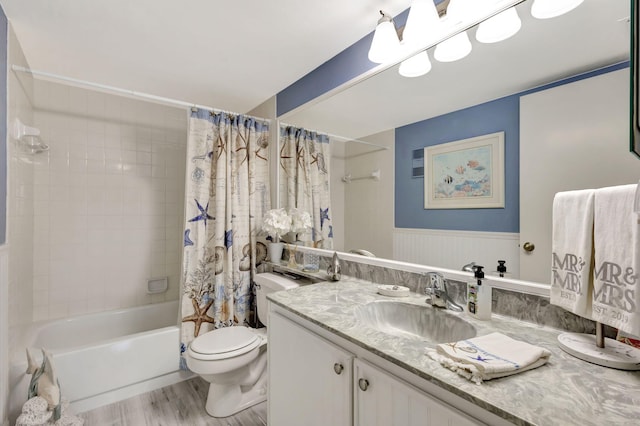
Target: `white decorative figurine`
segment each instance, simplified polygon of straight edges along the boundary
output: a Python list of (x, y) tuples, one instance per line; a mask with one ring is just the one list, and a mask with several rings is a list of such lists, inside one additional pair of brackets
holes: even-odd
[(28, 348), (26, 350), (28, 364), (27, 373), (32, 375), (28, 393), (28, 399), (37, 396), (44, 398), (48, 404), (48, 409), (53, 412), (54, 420), (58, 420), (62, 414), (60, 410), (61, 404), (60, 387), (55, 373), (50, 353), (42, 349), (43, 357), (42, 365), (39, 368)]
[(32, 375), (28, 392), (28, 401), (23, 405), (22, 413), (18, 418), (16, 422), (16, 426), (82, 426), (84, 423), (83, 419), (67, 413), (68, 403), (63, 403), (61, 396), (60, 387), (55, 372), (50, 353), (42, 349), (43, 357), (42, 365), (38, 366), (28, 348), (26, 351), (28, 364), (26, 373)]

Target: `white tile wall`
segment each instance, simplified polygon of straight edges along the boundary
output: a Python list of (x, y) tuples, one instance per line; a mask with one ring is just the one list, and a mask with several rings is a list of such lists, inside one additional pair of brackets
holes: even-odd
[[(43, 139), (50, 145), (50, 151), (32, 157), (34, 163), (33, 178), (33, 321), (178, 299), (180, 262), (182, 242), (187, 113), (181, 110), (47, 82), (36, 82), (34, 124), (41, 129)], [(169, 289), (167, 293), (151, 296), (146, 293), (147, 278), (169, 276)]]
[[(34, 195), (34, 179), (32, 158), (25, 153), (14, 139), (9, 135), (7, 143), (8, 173), (8, 183), (7, 242), (9, 249), (8, 293), (10, 301), (9, 306), (9, 328), (17, 326), (30, 323), (32, 318), (33, 278)], [(19, 79), (19, 74), (8, 72), (8, 130), (10, 131), (16, 118), (29, 125), (33, 120), (33, 112), (29, 97), (32, 88), (29, 79)], [(10, 27), (9, 36), (9, 63), (25, 66), (26, 62), (12, 27)], [(9, 344), (12, 348), (14, 339), (10, 337)]]

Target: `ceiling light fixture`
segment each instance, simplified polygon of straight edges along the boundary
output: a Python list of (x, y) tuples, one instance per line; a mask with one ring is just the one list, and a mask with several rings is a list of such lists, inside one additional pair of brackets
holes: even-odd
[[(470, 54), (473, 48), (469, 39), (468, 30), (474, 23), (480, 22), (475, 32), (477, 41), (483, 43), (495, 43), (513, 36), (522, 28), (522, 22), (515, 7), (519, 2), (508, 0), (450, 0), (446, 7), (445, 17), (441, 20), (438, 11), (442, 7), (434, 5), (437, 0), (412, 0), (401, 42), (392, 17), (387, 13), (380, 11), (381, 16), (376, 27), (368, 54), (369, 60), (375, 63), (384, 64), (394, 63), (405, 57), (398, 70), (401, 75), (407, 77), (416, 77), (428, 73), (432, 67), (427, 49), (438, 40), (444, 40), (435, 46), (434, 57), (438, 62), (451, 62), (459, 60)], [(533, 16), (539, 19), (551, 18), (569, 12), (581, 4), (585, 0), (533, 0), (531, 12)]]
[(400, 41), (392, 17), (381, 10), (380, 11), (381, 17), (379, 20), (374, 33), (373, 38), (368, 55), (369, 60), (372, 62), (381, 64), (390, 62), (397, 58), (398, 53), (400, 49)]
[(425, 50), (404, 61), (400, 65), (399, 70), (399, 74), (404, 77), (418, 77), (427, 74), (431, 70), (432, 66), (427, 51)]
[(482, 43), (496, 43), (507, 39), (513, 36), (521, 29), (522, 23), (514, 6), (480, 23), (476, 32), (476, 39)]
[[(440, 62), (453, 62), (461, 59), (465, 57), (471, 52), (472, 47), (466, 30), (438, 44), (434, 52), (434, 58)], [(446, 18), (449, 27), (454, 28), (468, 21), (470, 17), (477, 16), (482, 3), (477, 0), (451, 0), (447, 7)]]
[(441, 34), (440, 21), (437, 9), (433, 0), (412, 0), (406, 24), (403, 33), (403, 39), (402, 43), (405, 47), (414, 48), (419, 48), (430, 44)]
[(538, 19), (547, 19), (556, 17), (566, 13), (578, 7), (585, 0), (535, 0), (532, 6), (531, 11), (532, 16)]
[(440, 62), (453, 62), (461, 59), (467, 56), (473, 49), (466, 31), (464, 31), (438, 44), (434, 52), (434, 58)]
[[(431, 0), (412, 0), (406, 24), (403, 33), (403, 39), (401, 44), (404, 52), (414, 51), (430, 44), (441, 34), (441, 27), (438, 12), (434, 2)], [(399, 74), (405, 77), (418, 77), (426, 74), (431, 70), (432, 66), (427, 51), (422, 51), (402, 62), (398, 70)]]

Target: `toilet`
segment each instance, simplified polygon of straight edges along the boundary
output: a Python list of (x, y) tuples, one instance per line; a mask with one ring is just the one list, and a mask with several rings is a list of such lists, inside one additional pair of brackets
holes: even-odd
[[(227, 417), (266, 400), (267, 392), (267, 354), (266, 347), (267, 341), (266, 328), (256, 329), (244, 326), (235, 326), (213, 330), (197, 337), (190, 344), (186, 352), (186, 360), (188, 368), (210, 383), (208, 395), (205, 408), (208, 414), (214, 417)], [(257, 302), (257, 315), (262, 323), (267, 327), (267, 304), (266, 295), (275, 291), (286, 290), (300, 286), (298, 282), (275, 273), (255, 274)]]

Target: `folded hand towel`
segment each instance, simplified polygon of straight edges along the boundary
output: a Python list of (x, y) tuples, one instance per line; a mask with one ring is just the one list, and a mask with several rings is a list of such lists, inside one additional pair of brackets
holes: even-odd
[(638, 282), (640, 278), (640, 225), (637, 213), (634, 212), (634, 201), (637, 185), (633, 184), (604, 188), (596, 190), (594, 213), (594, 237), (595, 255), (592, 319), (617, 328), (632, 335), (640, 336), (640, 291)]
[(553, 203), (552, 264), (551, 291), (550, 302), (580, 316), (587, 318), (591, 318), (592, 282), (591, 263), (592, 265), (593, 232), (594, 190), (579, 190), (556, 193)]
[(515, 340), (505, 335), (496, 332), (487, 335), (451, 343), (437, 345), (436, 349), (427, 350), (427, 354), (433, 359), (464, 377), (478, 384), (483, 381), (511, 375), (536, 368), (546, 363), (551, 354), (548, 350), (521, 341)]

